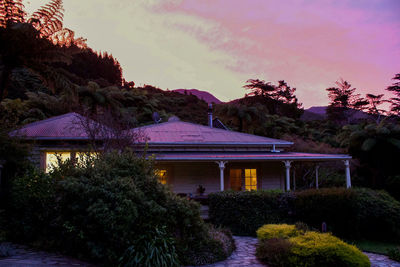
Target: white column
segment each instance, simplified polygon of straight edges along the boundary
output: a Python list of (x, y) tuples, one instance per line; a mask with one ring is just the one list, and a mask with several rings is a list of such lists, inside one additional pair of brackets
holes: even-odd
[(224, 172), (225, 164), (228, 162), (224, 161), (218, 161), (216, 162), (219, 166), (220, 170), (220, 191), (224, 191)]
[(351, 183), (350, 168), (349, 160), (344, 160), (345, 167), (346, 179), (346, 187), (349, 188), (351, 187)]
[(284, 165), (285, 163), (286, 173), (286, 191), (290, 191), (290, 173), (291, 161), (287, 160), (283, 161)]
[(317, 165), (316, 166), (316, 189), (319, 189), (319, 167), (321, 166)]

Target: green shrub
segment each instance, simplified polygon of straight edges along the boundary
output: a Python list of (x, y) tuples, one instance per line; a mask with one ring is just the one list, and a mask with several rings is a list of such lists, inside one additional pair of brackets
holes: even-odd
[(390, 259), (400, 262), (400, 247), (398, 247), (388, 250), (388, 255)]
[(255, 235), (257, 229), (265, 224), (278, 223), (293, 223), (297, 221), (303, 222), (315, 229), (320, 229), (323, 222), (327, 224), (327, 230), (339, 236), (352, 239), (356, 238), (385, 239), (400, 239), (400, 233), (400, 209), (400, 203), (385, 192), (368, 189), (325, 188), (317, 190), (313, 189), (295, 192), (284, 193), (264, 191), (236, 192), (231, 191), (214, 193), (209, 196), (210, 219), (214, 224), (230, 228), (234, 234), (243, 235)]
[(312, 231), (301, 232), (293, 225), (285, 225), (266, 225), (260, 228), (256, 233), (263, 233), (259, 235), (259, 243), (257, 247), (256, 254), (257, 258), (271, 266), (286, 266), (290, 267), (305, 266), (303, 267), (332, 266), (371, 266), (368, 257), (355, 247), (344, 242), (328, 233), (320, 233)]
[(259, 240), (283, 238), (285, 239), (296, 236), (300, 234), (300, 232), (296, 227), (295, 225), (281, 224), (266, 224), (258, 229), (256, 232), (257, 233), (257, 237)]
[(295, 266), (302, 267), (300, 266), (314, 267), (323, 266), (332, 267), (336, 266), (351, 267), (365, 267), (370, 266), (370, 262), (367, 256), (354, 246), (346, 243), (328, 233), (306, 232), (305, 234), (290, 238), (289, 241), (292, 245), (290, 249), (290, 253), (287, 259), (287, 266)]
[[(192, 264), (197, 262), (196, 255), (207, 255), (205, 263), (210, 263), (228, 256), (221, 241), (212, 237), (213, 233), (200, 217), (199, 204), (174, 195), (166, 186), (159, 183), (154, 174), (152, 162), (138, 157), (132, 152), (123, 153), (111, 153), (85, 162), (83, 166), (75, 167), (67, 163), (49, 174), (34, 171), (14, 180), (12, 204), (10, 211), (9, 238), (22, 242), (32, 242), (42, 247), (54, 249), (78, 257), (95, 262), (101, 262), (108, 265), (116, 265), (120, 259), (125, 263), (133, 263), (137, 260), (147, 263), (155, 261), (169, 262), (172, 266), (176, 261), (174, 254), (177, 254), (180, 264)], [(156, 257), (151, 256), (150, 250), (164, 252)], [(174, 244), (176, 251), (161, 249)], [(148, 237), (157, 232), (159, 238), (152, 240)], [(144, 254), (148, 258), (141, 258)], [(142, 242), (139, 247), (137, 242)]]
[(178, 260), (178, 256), (175, 250), (175, 246), (173, 238), (169, 237), (166, 232), (165, 228), (155, 228), (154, 231), (146, 231), (146, 235), (142, 235), (140, 238), (133, 241), (134, 244), (127, 248), (124, 254), (120, 259), (119, 266), (129, 267), (130, 266), (136, 266), (151, 267), (155, 266), (164, 267), (169, 267), (180, 266)]
[(209, 213), (210, 219), (214, 224), (228, 227), (234, 234), (241, 235), (255, 235), (255, 231), (261, 226), (267, 223), (277, 223), (282, 222), (283, 218), (288, 217), (288, 211), (285, 197), (281, 191), (260, 191), (245, 191), (243, 192), (227, 191), (215, 193), (209, 195)]

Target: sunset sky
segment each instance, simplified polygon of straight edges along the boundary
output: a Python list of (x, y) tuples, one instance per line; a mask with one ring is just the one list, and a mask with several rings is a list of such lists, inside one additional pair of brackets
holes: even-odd
[[(98, 51), (107, 51), (116, 57), (122, 65), (125, 79), (134, 81), (137, 85), (150, 84), (164, 89), (195, 88), (211, 92), (223, 102), (244, 96), (245, 91), (242, 87), (247, 79), (258, 78), (275, 83), (283, 78), (290, 85), (297, 88), (297, 96), (305, 107), (324, 105), (329, 103), (325, 89), (334, 85), (335, 81), (342, 77), (364, 94), (368, 92), (383, 93), (385, 88), (392, 83), (391, 78), (400, 71), (400, 0), (287, 0), (283, 1), (251, 0), (98, 0), (64, 0), (65, 15), (64, 26), (75, 31), (76, 35), (86, 38), (89, 46)], [(48, 2), (42, 0), (24, 1), (29, 12)]]

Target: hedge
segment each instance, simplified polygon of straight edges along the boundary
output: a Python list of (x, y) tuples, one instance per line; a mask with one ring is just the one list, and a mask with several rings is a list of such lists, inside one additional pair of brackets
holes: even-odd
[(287, 193), (270, 191), (233, 192), (229, 191), (214, 193), (209, 195), (210, 220), (215, 224), (230, 228), (235, 235), (255, 235), (257, 229), (265, 224), (303, 222), (313, 228), (320, 229), (323, 222), (327, 224), (327, 230), (341, 237), (350, 238), (395, 239), (400, 237), (400, 229), (396, 226), (400, 225), (400, 203), (385, 192), (361, 188), (352, 189), (338, 188), (327, 188), (318, 190), (314, 189)]

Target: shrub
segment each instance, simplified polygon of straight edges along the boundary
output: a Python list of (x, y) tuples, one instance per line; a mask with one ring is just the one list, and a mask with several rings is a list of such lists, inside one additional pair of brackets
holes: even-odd
[(299, 230), (293, 225), (285, 225), (266, 225), (262, 227), (257, 231), (259, 240), (259, 244), (256, 251), (257, 258), (271, 266), (306, 266), (310, 267), (325, 266), (370, 266), (369, 258), (354, 246), (348, 244), (328, 233), (320, 233), (312, 231), (307, 231), (303, 232)]
[(276, 238), (261, 240), (258, 245), (256, 251), (256, 256), (259, 260), (272, 266), (283, 267), (287, 266), (287, 258), (289, 257), (292, 244), (286, 239)]
[(166, 232), (165, 227), (161, 228), (155, 228), (154, 231), (147, 231), (146, 235), (142, 235), (140, 238), (133, 241), (134, 244), (129, 247), (128, 248), (120, 259), (119, 266), (136, 266), (151, 267), (155, 266), (166, 267), (170, 267), (179, 266), (178, 256), (175, 250), (175, 246), (173, 238), (169, 237)]
[(306, 232), (305, 234), (290, 238), (289, 241), (292, 245), (290, 249), (290, 254), (287, 260), (288, 262), (286, 266), (306, 266), (311, 267), (324, 266), (331, 267), (329, 266), (357, 267), (370, 266), (369, 258), (354, 246), (346, 243), (328, 233)]
[(388, 250), (388, 255), (390, 259), (400, 262), (400, 247), (398, 247)]
[(266, 191), (238, 192), (224, 192), (214, 193), (209, 196), (210, 219), (213, 223), (227, 227), (235, 234), (242, 235), (255, 235), (257, 229), (265, 224), (278, 223), (293, 223), (297, 221), (303, 222), (315, 229), (320, 229), (323, 222), (327, 223), (327, 229), (336, 235), (348, 238), (394, 239), (400, 239), (400, 228), (396, 227), (400, 224), (400, 203), (385, 192), (368, 189), (325, 188), (317, 190), (313, 189), (295, 192), (283, 193)]
[(285, 239), (299, 235), (300, 231), (297, 229), (295, 225), (281, 224), (266, 224), (260, 228), (256, 231), (257, 235), (257, 237), (259, 240), (283, 238)]
[(234, 234), (241, 235), (255, 235), (255, 231), (261, 226), (267, 223), (277, 223), (282, 222), (283, 218), (288, 217), (288, 213), (286, 201), (282, 192), (278, 191), (261, 191), (245, 191), (243, 192), (227, 191), (215, 193), (209, 195), (209, 215), (210, 219), (214, 224), (228, 227)]
[[(115, 265), (120, 261), (127, 264), (139, 261), (143, 263), (164, 262), (174, 266), (176, 253), (181, 264), (194, 264), (197, 259), (193, 256), (207, 254), (206, 263), (224, 259), (227, 255), (220, 240), (213, 238), (209, 229), (201, 218), (198, 204), (175, 195), (165, 186), (159, 183), (154, 174), (152, 162), (138, 157), (132, 152), (106, 154), (98, 158), (89, 160), (79, 167), (74, 167), (67, 162), (49, 174), (33, 171), (14, 180), (12, 204), (10, 211), (9, 237), (19, 242), (33, 242), (43, 248), (51, 248), (78, 257), (108, 265)], [(162, 251), (155, 257), (148, 251)], [(174, 245), (177, 251), (163, 249)], [(158, 237), (153, 240), (149, 237), (154, 234)]]

